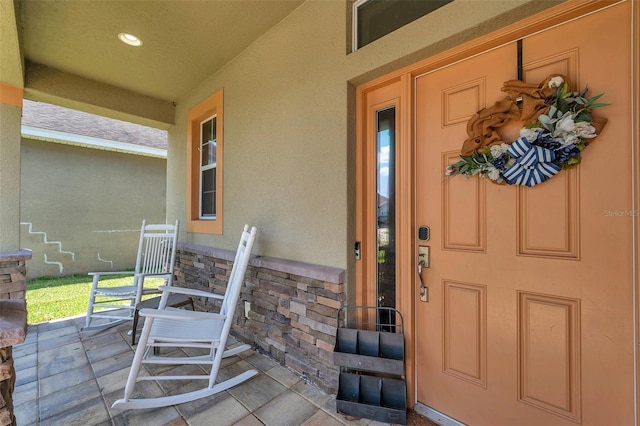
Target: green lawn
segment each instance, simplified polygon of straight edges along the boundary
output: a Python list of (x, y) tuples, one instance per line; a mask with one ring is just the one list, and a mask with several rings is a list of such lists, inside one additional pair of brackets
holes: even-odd
[[(92, 281), (92, 276), (86, 275), (71, 275), (73, 276), (46, 278), (39, 278), (31, 280), (27, 283), (27, 291), (26, 295), (28, 316), (28, 324), (35, 324), (52, 320), (75, 316), (86, 313)], [(131, 285), (131, 275), (126, 276), (110, 276), (106, 279), (101, 279), (101, 285), (118, 286)], [(145, 280), (145, 286), (156, 284)], [(157, 285), (161, 285), (163, 280), (158, 279)]]

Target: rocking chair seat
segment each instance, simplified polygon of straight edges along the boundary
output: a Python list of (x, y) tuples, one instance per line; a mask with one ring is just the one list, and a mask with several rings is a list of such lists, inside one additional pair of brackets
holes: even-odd
[[(132, 334), (132, 345), (136, 345), (136, 338), (140, 311), (144, 309), (157, 309), (159, 306), (161, 301), (161, 297), (154, 297), (142, 301), (136, 305), (134, 315), (131, 336)], [(192, 298), (184, 294), (170, 293), (166, 303), (166, 308), (178, 308), (190, 305), (193, 312), (194, 308), (194, 304)], [(159, 289), (163, 287), (162, 285)]]
[[(212, 342), (217, 348), (223, 329), (225, 316), (217, 314), (209, 313), (180, 310), (167, 310), (163, 311), (162, 316), (158, 315), (151, 328), (149, 337), (155, 339), (159, 342)], [(184, 328), (184, 321), (192, 321), (189, 328)], [(141, 313), (142, 317), (146, 314), (143, 309)]]

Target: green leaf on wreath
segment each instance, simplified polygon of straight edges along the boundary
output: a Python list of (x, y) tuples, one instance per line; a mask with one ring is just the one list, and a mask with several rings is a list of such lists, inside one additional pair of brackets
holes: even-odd
[(558, 98), (560, 98), (565, 97), (568, 91), (568, 86), (566, 82), (559, 88), (558, 93)]
[(592, 122), (593, 120), (592, 116), (591, 115), (587, 110), (583, 109), (576, 116), (574, 120), (576, 122)]
[(557, 102), (558, 109), (564, 113), (566, 113), (568, 110), (569, 112), (570, 107), (569, 103), (564, 99), (562, 98), (558, 98), (556, 104)]
[(589, 99), (588, 98), (587, 104), (591, 104), (597, 100), (602, 96), (605, 94), (603, 93), (601, 93)]

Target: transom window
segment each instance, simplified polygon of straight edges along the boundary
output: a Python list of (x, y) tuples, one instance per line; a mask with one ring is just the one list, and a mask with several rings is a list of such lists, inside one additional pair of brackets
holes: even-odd
[(454, 0), (357, 0), (353, 6), (353, 52), (409, 23), (420, 18), (449, 3)]

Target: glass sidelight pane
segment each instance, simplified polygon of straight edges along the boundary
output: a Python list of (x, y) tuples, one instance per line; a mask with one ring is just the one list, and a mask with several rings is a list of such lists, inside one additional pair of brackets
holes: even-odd
[[(377, 154), (377, 239), (377, 302), (379, 307), (395, 307), (396, 283), (395, 252), (396, 254), (395, 211), (395, 107), (385, 109), (376, 112), (377, 144), (376, 150)], [(386, 318), (379, 318), (380, 323), (392, 324), (394, 319)]]

